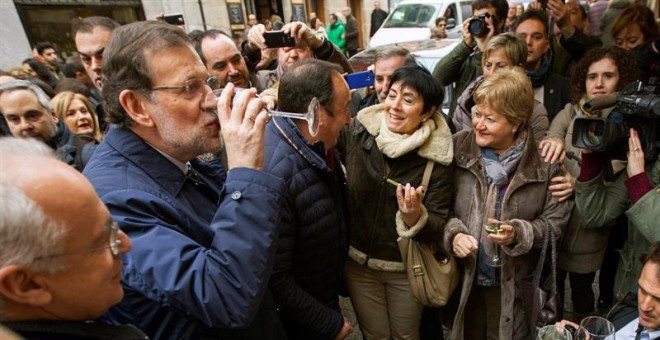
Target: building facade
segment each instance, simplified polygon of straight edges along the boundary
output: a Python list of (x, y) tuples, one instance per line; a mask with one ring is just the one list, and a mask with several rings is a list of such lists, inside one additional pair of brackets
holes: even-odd
[[(63, 59), (76, 52), (71, 30), (77, 21), (85, 17), (97, 15), (109, 17), (122, 24), (143, 20), (152, 20), (163, 14), (183, 14), (186, 31), (209, 29), (213, 28), (222, 30), (240, 40), (245, 32), (248, 14), (256, 14), (259, 20), (267, 19), (274, 14), (280, 15), (285, 23), (292, 19), (308, 22), (311, 13), (315, 13), (324, 22), (328, 22), (330, 13), (339, 12), (346, 6), (350, 6), (358, 22), (362, 46), (366, 46), (370, 25), (370, 18), (374, 0), (0, 0), (0, 38), (3, 42), (0, 46), (0, 69), (7, 71), (14, 67), (19, 67), (24, 59), (32, 57), (31, 46), (42, 41), (49, 41), (53, 43)], [(388, 6), (387, 1), (381, 1), (381, 5), (386, 11)]]

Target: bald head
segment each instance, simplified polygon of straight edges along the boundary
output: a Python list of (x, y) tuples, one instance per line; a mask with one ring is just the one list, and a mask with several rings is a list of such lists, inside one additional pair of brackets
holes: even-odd
[(233, 83), (236, 87), (243, 88), (250, 87), (249, 76), (249, 72), (246, 64), (234, 41), (226, 35), (221, 33), (209, 34), (202, 37), (200, 44), (200, 56), (205, 64), (210, 74), (219, 78), (221, 87), (224, 87), (229, 82)]

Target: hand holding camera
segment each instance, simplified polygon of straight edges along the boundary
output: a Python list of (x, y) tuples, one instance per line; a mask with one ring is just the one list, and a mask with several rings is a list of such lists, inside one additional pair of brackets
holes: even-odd
[(484, 50), (487, 43), (494, 34), (496, 34), (495, 30), (497, 19), (496, 15), (490, 14), (488, 11), (479, 15), (472, 17), (467, 23), (467, 30), (472, 38), (477, 42), (478, 48), (482, 51)]

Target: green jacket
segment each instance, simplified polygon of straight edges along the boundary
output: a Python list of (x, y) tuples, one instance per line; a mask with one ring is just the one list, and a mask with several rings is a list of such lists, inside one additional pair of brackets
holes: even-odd
[(344, 25), (338, 20), (334, 24), (330, 24), (327, 29), (328, 39), (344, 53), (346, 52), (346, 48), (345, 29)]
[(481, 65), (481, 61), (483, 53), (481, 51), (475, 52), (463, 43), (459, 43), (451, 52), (437, 63), (432, 73), (440, 82), (443, 87), (456, 83), (453, 91), (448, 114), (448, 121), (452, 120), (457, 103), (458, 98), (470, 83), (483, 74)]
[(577, 182), (575, 203), (583, 219), (583, 226), (587, 228), (611, 224), (620, 214), (625, 213), (629, 220), (628, 237), (620, 253), (620, 261), (615, 280), (615, 292), (617, 299), (622, 299), (627, 292), (637, 293), (638, 287), (637, 283), (642, 269), (641, 257), (645, 254), (653, 243), (660, 241), (660, 228), (657, 223), (660, 219), (660, 157), (658, 157), (647, 173), (656, 187), (645, 194), (639, 201), (632, 205), (624, 182), (628, 178), (625, 170), (610, 186), (605, 184), (601, 174), (592, 180), (585, 182)]

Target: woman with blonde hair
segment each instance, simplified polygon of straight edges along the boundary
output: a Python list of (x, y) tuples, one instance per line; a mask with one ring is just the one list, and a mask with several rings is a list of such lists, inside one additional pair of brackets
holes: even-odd
[(529, 121), (534, 105), (532, 85), (528, 77), (517, 67), (496, 72), (482, 82), (472, 95), (476, 106), (472, 116), (473, 129), (457, 132), (453, 137), (455, 166), (453, 218), (449, 220), (444, 231), (444, 245), (462, 264), (464, 269), (459, 301), (450, 339), (530, 339), (535, 330), (529, 328), (532, 318), (523, 311), (522, 280), (532, 275), (539, 260), (540, 249), (551, 229), (558, 239), (563, 227), (567, 222), (572, 205), (554, 198), (548, 188), (551, 178), (560, 172), (559, 165), (551, 166), (540, 157)]
[(51, 104), (56, 112), (58, 119), (62, 120), (70, 131), (75, 135), (83, 135), (93, 138), (97, 143), (103, 139), (103, 135), (100, 130), (97, 114), (88, 99), (83, 95), (69, 91), (65, 91), (58, 94), (51, 100)]

